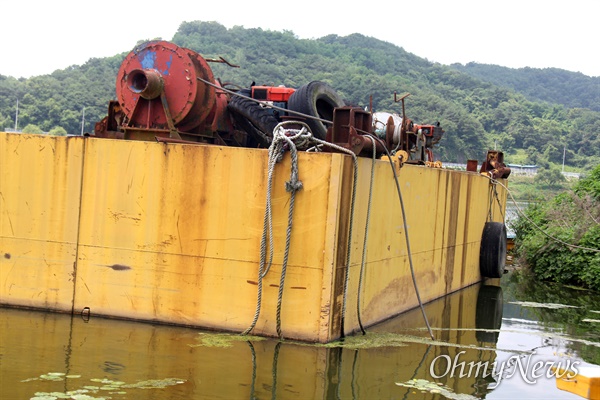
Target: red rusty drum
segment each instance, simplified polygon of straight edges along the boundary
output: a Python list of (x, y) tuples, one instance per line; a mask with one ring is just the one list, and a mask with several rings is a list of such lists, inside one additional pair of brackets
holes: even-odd
[(128, 121), (128, 126), (149, 129), (169, 129), (167, 118), (169, 113), (176, 128), (180, 131), (189, 131), (199, 126), (211, 113), (215, 107), (216, 101), (215, 89), (196, 78), (215, 83), (212, 71), (205, 60), (199, 54), (166, 41), (151, 41), (140, 45), (127, 55), (121, 66), (117, 75), (116, 88), (117, 98)]

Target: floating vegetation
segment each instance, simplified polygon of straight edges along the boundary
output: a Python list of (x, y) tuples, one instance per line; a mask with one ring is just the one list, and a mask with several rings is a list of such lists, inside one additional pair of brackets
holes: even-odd
[(126, 382), (119, 381), (115, 381), (105, 378), (101, 379), (93, 378), (95, 379), (90, 379), (90, 381), (103, 384), (104, 385), (98, 388), (101, 390), (112, 390), (119, 387), (126, 384), (124, 383)]
[(521, 305), (522, 307), (543, 308), (553, 309), (574, 308), (580, 308), (576, 306), (575, 306), (553, 303), (543, 303), (520, 301), (512, 301), (507, 303)]
[[(460, 344), (438, 340), (432, 340), (428, 337), (394, 333), (379, 333), (367, 332), (366, 335), (355, 335), (324, 344), (316, 343), (299, 342), (285, 339), (285, 343), (301, 346), (332, 348), (363, 349), (391, 347), (402, 347), (414, 344), (421, 344), (435, 346), (488, 351), (501, 351), (519, 354), (530, 354), (533, 350), (524, 350), (520, 348), (502, 348), (483, 346), (479, 346), (475, 344)], [(268, 339), (264, 337), (250, 336), (226, 333), (200, 333), (198, 338), (199, 344), (187, 344), (191, 347), (232, 347), (235, 342), (248, 341), (262, 341)], [(593, 346), (600, 347), (600, 343), (590, 341), (556, 333), (545, 333), (517, 330), (503, 329), (502, 332), (512, 332), (544, 337), (560, 337), (561, 339)], [(432, 328), (433, 330), (467, 331), (501, 332), (500, 330), (464, 328)], [(553, 307), (552, 303), (546, 303), (542, 305)], [(574, 307), (572, 306), (557, 305), (564, 307)], [(424, 328), (417, 328), (416, 331), (420, 331)], [(531, 304), (543, 304), (541, 303), (527, 303)]]
[(173, 386), (185, 383), (185, 380), (177, 378), (168, 378), (160, 380), (151, 380), (141, 381), (137, 383), (133, 384), (126, 384), (121, 387), (123, 388), (132, 388), (147, 389), (164, 388), (169, 386)]
[[(112, 397), (106, 397), (102, 394), (98, 397), (93, 396), (100, 392), (107, 392), (111, 395), (124, 395), (128, 393), (122, 389), (162, 389), (167, 387), (185, 383), (185, 379), (173, 378), (147, 380), (129, 384), (122, 381), (117, 381), (105, 378), (93, 378), (89, 381), (102, 384), (102, 386), (86, 385), (80, 389), (64, 392), (37, 392), (29, 400), (56, 400), (60, 399), (83, 400), (106, 400)], [(26, 382), (42, 380), (51, 381), (61, 381), (65, 379), (81, 378), (81, 375), (67, 375), (63, 373), (47, 373), (35, 378), (29, 378), (20, 382)]]
[[(290, 340), (283, 340), (282, 342), (287, 344), (300, 346), (330, 348), (365, 349), (391, 347), (404, 347), (413, 344), (422, 344), (430, 346), (437, 346), (489, 351), (503, 351), (521, 354), (528, 354), (532, 352), (520, 349), (501, 349), (493, 347), (464, 344), (460, 344), (437, 340), (433, 340), (428, 337), (394, 333), (378, 333), (368, 332), (364, 335), (359, 335), (347, 336), (342, 339), (327, 343), (313, 343)], [(211, 347), (231, 347), (233, 342), (242, 341), (258, 341), (267, 340), (267, 338), (262, 337), (235, 335), (237, 334), (202, 334), (198, 340), (202, 342), (198, 344), (190, 344), (189, 347), (198, 347), (202, 346)], [(464, 329), (457, 329), (457, 330), (497, 332), (500, 330)]]
[(56, 400), (60, 399), (83, 400), (88, 400), (92, 399), (99, 400), (106, 400), (106, 397), (95, 397), (88, 395), (86, 390), (81, 390), (77, 390), (65, 392), (47, 392), (49, 393), (41, 392), (36, 392), (34, 397), (29, 400)]
[[(375, 333), (367, 332), (367, 335), (362, 335), (350, 336), (340, 340), (324, 344), (314, 344), (314, 346), (329, 347), (340, 347), (354, 349), (362, 349), (386, 347), (399, 347), (406, 346), (410, 344), (420, 344), (436, 346), (454, 347), (463, 349), (486, 350), (492, 351), (501, 350), (496, 348), (490, 347), (455, 343), (437, 340), (433, 340), (427, 337), (415, 336), (402, 334), (388, 333)], [(512, 349), (509, 351), (519, 353), (530, 353), (530, 351), (525, 351), (518, 349)]]
[(51, 372), (46, 374), (40, 375), (39, 379), (41, 380), (56, 381), (60, 381), (64, 380), (65, 373), (55, 372)]
[[(358, 349), (388, 347), (402, 347), (407, 346), (407, 336), (390, 333), (368, 333), (365, 335), (361, 335), (349, 336), (330, 343), (322, 344), (315, 344), (318, 346), (333, 348), (342, 347), (340, 348)], [(411, 337), (414, 339), (421, 339), (416, 337)]]
[(425, 393), (428, 392), (434, 394), (440, 394), (445, 397), (449, 399), (456, 400), (477, 400), (478, 398), (471, 395), (465, 394), (460, 394), (456, 393), (451, 389), (443, 384), (439, 383), (432, 382), (424, 379), (412, 379), (405, 382), (396, 382), (395, 384), (399, 386), (415, 389)]
[(38, 377), (29, 378), (21, 381), (22, 382), (26, 382), (42, 380), (51, 381), (63, 381), (63, 379), (62, 375), (56, 375), (56, 373), (50, 373), (46, 374), (43, 374)]
[(245, 342), (250, 341), (254, 342), (264, 340), (267, 338), (262, 337), (246, 335), (223, 333), (200, 333), (197, 339), (200, 343), (196, 344), (189, 344), (190, 347), (222, 347), (220, 348), (232, 347), (234, 342)]

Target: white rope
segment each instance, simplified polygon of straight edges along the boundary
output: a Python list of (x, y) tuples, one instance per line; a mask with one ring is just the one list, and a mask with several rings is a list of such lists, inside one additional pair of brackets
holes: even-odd
[[(298, 125), (296, 121), (287, 121), (277, 125), (273, 133), (273, 139), (268, 152), (268, 175), (266, 201), (260, 259), (258, 275), (258, 287), (256, 311), (252, 323), (242, 334), (248, 334), (255, 326), (260, 314), (262, 299), (262, 281), (266, 276), (272, 264), (274, 247), (273, 242), (272, 209), (272, 183), (276, 163), (281, 161), (287, 148), (291, 155), (291, 171), (290, 180), (286, 182), (286, 190), (291, 193), (288, 216), (288, 225), (286, 233), (286, 241), (278, 294), (277, 311), (277, 333), (281, 338), (281, 309), (284, 285), (290, 247), (293, 216), (296, 192), (302, 189), (302, 183), (298, 177), (298, 164), (296, 143), (305, 143), (312, 136), (307, 126), (303, 123), (301, 129), (284, 129), (285, 125), (291, 124)], [(266, 250), (267, 236), (269, 240), (269, 261), (266, 260)]]

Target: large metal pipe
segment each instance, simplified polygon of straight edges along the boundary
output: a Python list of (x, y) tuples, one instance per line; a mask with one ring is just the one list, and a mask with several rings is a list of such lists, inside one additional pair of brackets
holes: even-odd
[(159, 72), (155, 70), (146, 70), (136, 69), (127, 74), (127, 85), (131, 91), (138, 94), (145, 99), (150, 100), (157, 98), (161, 93), (163, 91), (164, 85)]

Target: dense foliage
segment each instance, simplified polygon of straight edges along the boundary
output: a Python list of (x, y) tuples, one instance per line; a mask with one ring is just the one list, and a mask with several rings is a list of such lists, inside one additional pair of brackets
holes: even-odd
[(477, 78), (501, 87), (507, 87), (523, 94), (530, 100), (562, 104), (570, 108), (586, 108), (596, 111), (600, 111), (600, 77), (589, 77), (579, 73), (575, 73), (555, 68), (536, 69), (527, 67), (518, 69), (513, 69), (501, 66), (473, 63), (464, 64), (452, 64), (453, 68)]
[[(195, 50), (207, 58), (223, 57), (241, 68), (232, 68), (221, 63), (212, 63), (216, 78), (245, 87), (255, 83), (298, 87), (313, 80), (325, 80), (338, 91), (349, 105), (368, 106), (372, 102), (374, 111), (401, 112), (400, 103), (394, 103), (394, 92), (412, 94), (407, 99), (407, 115), (419, 123), (440, 123), (447, 133), (435, 154), (445, 162), (464, 162), (468, 159), (482, 159), (489, 148), (503, 150), (507, 163), (536, 164), (546, 167), (562, 162), (564, 154), (567, 167), (584, 168), (600, 163), (600, 114), (592, 104), (587, 108), (577, 108), (560, 98), (555, 98), (553, 104), (525, 99), (519, 88), (511, 89), (487, 82), (451, 67), (429, 62), (392, 44), (358, 34), (343, 37), (332, 35), (313, 40), (300, 40), (290, 31), (278, 32), (236, 27), (228, 29), (217, 22), (183, 22), (172, 40), (178, 45)], [(93, 124), (105, 115), (108, 101), (115, 97), (115, 78), (124, 54), (104, 59), (91, 59), (82, 66), (73, 66), (47, 75), (26, 79), (17, 79), (0, 75), (0, 129), (14, 128), (16, 102), (19, 101), (19, 126), (36, 125), (45, 131), (62, 126), (70, 135), (81, 132), (82, 113), (85, 107), (85, 131), (93, 131)], [(580, 74), (541, 70), (539, 74), (552, 74), (551, 86), (557, 80), (586, 79)], [(546, 87), (544, 80), (536, 78), (529, 83), (541, 90)], [(568, 84), (563, 90), (573, 99), (578, 93), (579, 87), (571, 89)]]
[[(517, 252), (539, 279), (586, 287), (600, 291), (600, 252), (589, 249), (600, 249), (600, 164), (593, 169), (591, 174), (577, 183), (573, 191), (567, 191), (555, 197), (552, 201), (531, 206), (525, 211), (525, 217), (520, 217), (515, 224)], [(579, 247), (568, 247), (563, 243), (571, 244)]]
[(18, 101), (18, 129), (26, 130), (22, 127), (34, 126), (44, 132), (57, 132), (66, 131), (67, 134), (80, 134), (84, 123), (84, 130), (88, 132), (93, 131), (94, 124), (106, 116), (108, 101), (115, 98), (115, 79), (119, 67), (126, 54), (122, 54), (113, 57), (100, 59), (96, 58), (91, 59), (82, 66), (72, 66), (63, 70), (58, 70), (49, 75), (36, 76), (28, 79), (22, 78), (18, 79), (0, 75), (0, 130), (14, 129), (17, 115), (17, 99)]

